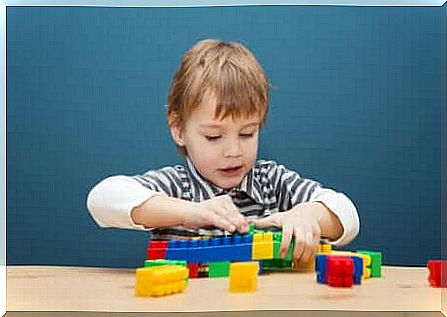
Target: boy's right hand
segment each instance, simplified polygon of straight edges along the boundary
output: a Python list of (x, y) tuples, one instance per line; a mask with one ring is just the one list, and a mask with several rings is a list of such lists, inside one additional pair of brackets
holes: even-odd
[(185, 214), (185, 218), (183, 222), (183, 226), (193, 229), (196, 229), (207, 226), (214, 226), (222, 230), (232, 233), (235, 231), (242, 233), (248, 232), (249, 224), (247, 220), (241, 215), (238, 209), (234, 204), (230, 196), (226, 195), (221, 195), (198, 203), (194, 203), (194, 206), (190, 212)]

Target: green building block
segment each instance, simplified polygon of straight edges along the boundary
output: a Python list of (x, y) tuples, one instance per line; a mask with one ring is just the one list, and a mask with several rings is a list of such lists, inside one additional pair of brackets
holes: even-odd
[(208, 276), (209, 278), (218, 277), (228, 277), (229, 275), (230, 266), (230, 262), (226, 261), (227, 262), (210, 262), (209, 265), (209, 272)]
[(370, 268), (371, 270), (371, 277), (381, 277), (382, 254), (381, 252), (375, 251), (358, 250), (355, 252), (362, 254), (369, 255), (371, 258), (371, 264)]
[(273, 259), (291, 261), (292, 257), (294, 244), (294, 240), (292, 239), (290, 244), (289, 249), (285, 258), (282, 258), (280, 254), (281, 243), (282, 237), (282, 233), (280, 232), (274, 232), (273, 235)]
[(155, 260), (145, 260), (144, 265), (144, 267), (149, 267), (165, 265), (174, 265), (187, 266), (187, 262), (186, 261), (178, 260), (169, 260), (161, 259), (157, 259)]
[(255, 228), (255, 224), (253, 223), (249, 225), (249, 234), (252, 235), (254, 234)]
[(293, 263), (289, 260), (277, 259), (274, 259), (270, 260), (263, 260), (262, 263), (262, 268), (267, 271), (270, 270), (274, 270), (291, 268), (292, 264)]

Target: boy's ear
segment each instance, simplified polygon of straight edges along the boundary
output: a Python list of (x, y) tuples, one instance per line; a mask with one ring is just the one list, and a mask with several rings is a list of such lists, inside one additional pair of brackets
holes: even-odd
[(170, 128), (171, 135), (175, 142), (178, 146), (184, 146), (183, 133), (182, 127), (181, 123), (180, 118), (176, 113), (172, 112), (168, 114), (168, 124)]

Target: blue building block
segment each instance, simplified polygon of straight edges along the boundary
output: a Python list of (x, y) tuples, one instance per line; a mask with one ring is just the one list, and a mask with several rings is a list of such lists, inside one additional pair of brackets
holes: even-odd
[(354, 284), (359, 285), (361, 284), (361, 278), (363, 274), (363, 258), (355, 256), (350, 257), (353, 259), (354, 267)]
[(252, 261), (252, 236), (248, 234), (245, 235), (238, 235), (221, 237), (209, 239), (193, 240), (171, 240), (168, 244), (165, 257), (168, 260), (185, 260), (190, 263), (220, 262), (227, 261)]
[(327, 255), (325, 255), (317, 254), (315, 259), (316, 263), (315, 262), (315, 267), (317, 278), (317, 282), (322, 284), (326, 284), (327, 279), (326, 278), (326, 269), (327, 259)]

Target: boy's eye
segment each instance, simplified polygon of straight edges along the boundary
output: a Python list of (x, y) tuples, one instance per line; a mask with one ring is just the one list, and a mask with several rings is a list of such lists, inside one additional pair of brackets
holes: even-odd
[(246, 133), (244, 134), (240, 134), (241, 137), (245, 138), (249, 138), (253, 137), (254, 133)]
[(216, 135), (212, 135), (214, 136), (205, 136), (208, 141), (213, 141), (217, 140), (222, 136)]

